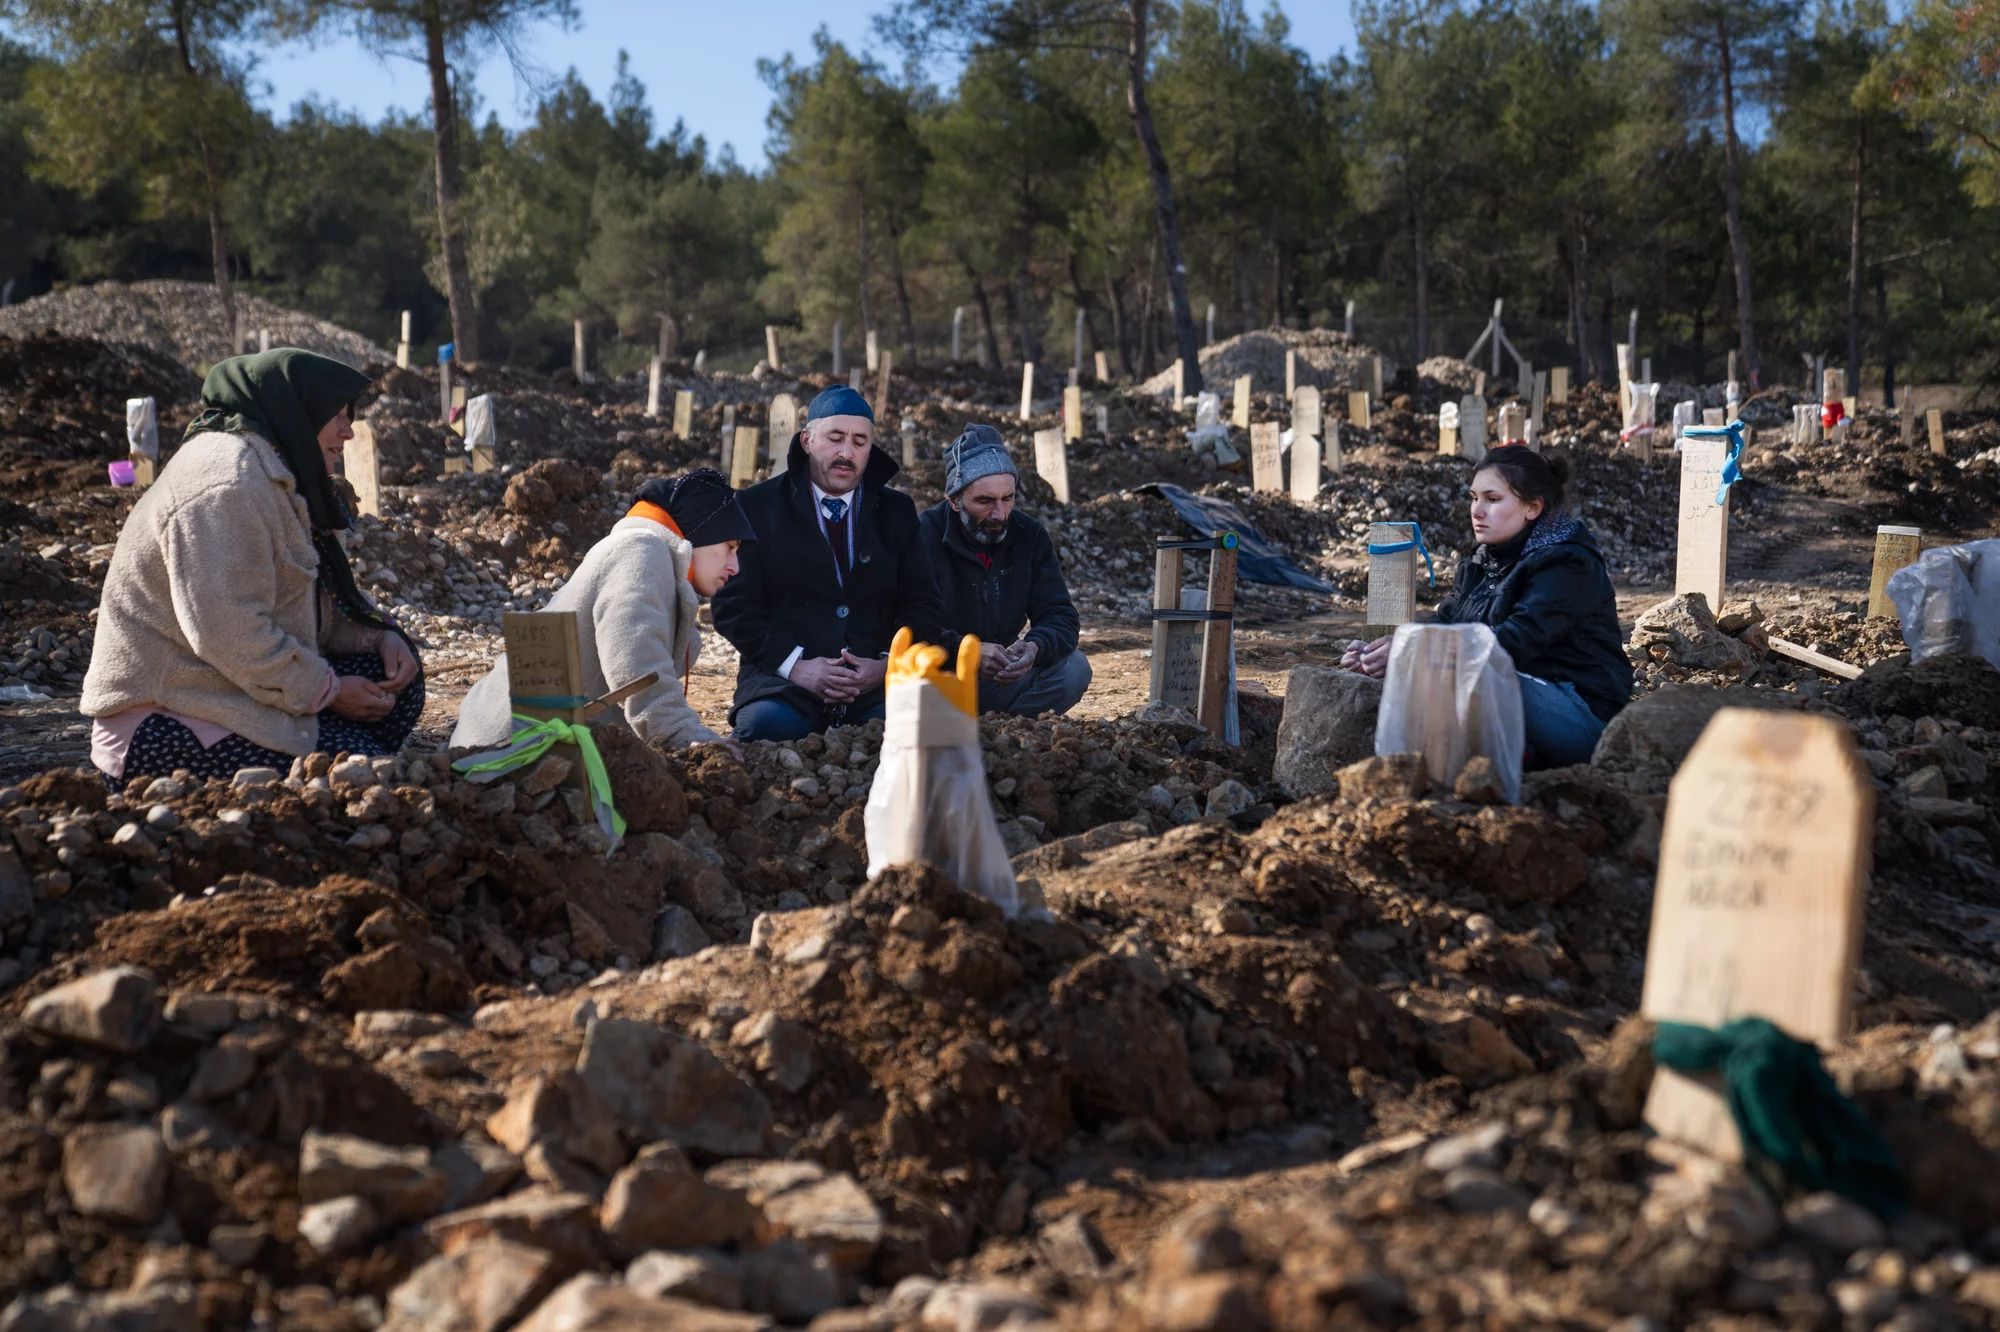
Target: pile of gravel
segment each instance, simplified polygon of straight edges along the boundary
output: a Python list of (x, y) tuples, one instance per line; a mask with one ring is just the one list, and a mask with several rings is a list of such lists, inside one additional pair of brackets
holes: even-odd
[[(53, 292), (0, 311), (0, 334), (22, 337), (48, 329), (72, 337), (141, 344), (201, 372), (228, 353), (228, 327), (213, 285), (183, 281), (157, 280), (128, 284), (109, 282)], [(235, 298), (241, 327), (250, 340), (262, 329), (270, 330), (271, 345), (306, 348), (359, 367), (389, 361), (390, 353), (357, 333), (238, 291)]]

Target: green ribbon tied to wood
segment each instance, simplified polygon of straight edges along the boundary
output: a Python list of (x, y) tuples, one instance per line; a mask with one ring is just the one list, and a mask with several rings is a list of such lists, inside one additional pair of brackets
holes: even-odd
[(513, 713), (516, 729), (506, 746), (463, 757), (453, 763), (452, 768), (475, 782), (484, 782), (537, 761), (559, 742), (575, 745), (583, 761), (592, 808), (598, 824), (615, 850), (626, 832), (626, 820), (616, 811), (607, 771), (588, 726), (556, 718), (538, 720)]
[(1755, 1017), (1736, 1020), (1716, 1029), (1673, 1022), (1659, 1022), (1652, 1047), (1656, 1064), (1684, 1073), (1719, 1072), (1725, 1085), (1727, 1103), (1754, 1175), (1774, 1195), (1786, 1179), (1808, 1191), (1833, 1191), (1888, 1219), (1901, 1212), (1907, 1203), (1907, 1182), (1891, 1151), (1861, 1110), (1836, 1087), (1813, 1045), (1795, 1039), (1767, 1020)]

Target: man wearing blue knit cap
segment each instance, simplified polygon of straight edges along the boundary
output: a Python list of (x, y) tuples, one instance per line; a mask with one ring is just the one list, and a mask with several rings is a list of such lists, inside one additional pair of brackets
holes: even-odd
[(761, 539), (741, 551), (741, 570), (713, 599), (714, 626), (735, 646), (741, 659), (730, 719), (740, 740), (783, 740), (883, 716), (886, 655), (895, 630), (908, 625), (920, 641), (940, 642), (939, 595), (913, 501), (886, 484), (901, 469), (888, 453), (873, 447), (874, 418), (866, 398), (842, 385), (822, 391), (808, 406), (808, 422), (790, 444), (787, 470), (742, 492), (742, 506)]
[(947, 451), (946, 501), (922, 513), (919, 521), (937, 571), (947, 644), (970, 632), (982, 641), (979, 710), (1033, 716), (1046, 712), (1066, 713), (1084, 696), (1093, 675), (1087, 658), (1077, 650), (1079, 623), (1050, 535), (1039, 522), (1016, 509), (1017, 470), (1000, 432), (988, 424), (970, 424)]

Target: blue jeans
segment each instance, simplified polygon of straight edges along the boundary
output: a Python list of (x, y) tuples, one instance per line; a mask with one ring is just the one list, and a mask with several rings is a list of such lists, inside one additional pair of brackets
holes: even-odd
[(1572, 684), (1546, 681), (1523, 673), (1519, 678), (1527, 752), (1525, 767), (1533, 769), (1569, 766), (1589, 762), (1606, 724), (1593, 713)]
[(1047, 712), (1066, 714), (1085, 694), (1093, 678), (1088, 658), (1080, 651), (1074, 651), (1049, 666), (1037, 668), (1019, 680), (1004, 684), (981, 678), (979, 693), (979, 706), (982, 713), (999, 712), (1031, 717)]
[(849, 708), (836, 722), (828, 719), (826, 707), (815, 704), (808, 709), (780, 694), (744, 704), (735, 712), (734, 737), (742, 741), (768, 740), (777, 741), (795, 740), (833, 725), (857, 724), (883, 718), (886, 704), (880, 696), (867, 708)]

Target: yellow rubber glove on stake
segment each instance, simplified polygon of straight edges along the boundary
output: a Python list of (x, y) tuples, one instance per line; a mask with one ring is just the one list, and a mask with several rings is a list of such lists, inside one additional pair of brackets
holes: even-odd
[(886, 720), (881, 758), (863, 815), (871, 878), (893, 865), (927, 863), (951, 878), (960, 888), (986, 896), (1011, 917), (1022, 909), (1022, 901), (988, 793), (978, 735), (979, 640), (968, 635), (960, 644), (955, 672), (945, 672), (946, 648), (916, 642), (906, 626), (894, 635), (885, 674)]

